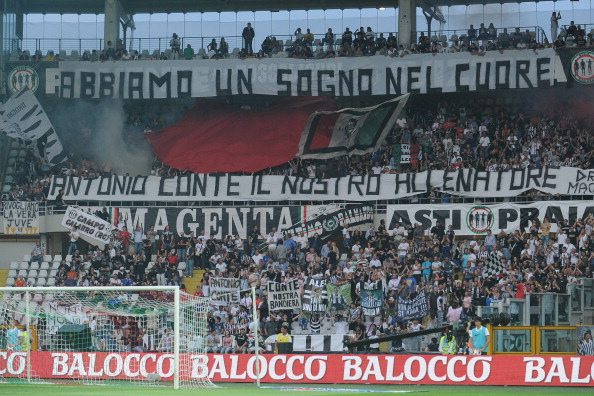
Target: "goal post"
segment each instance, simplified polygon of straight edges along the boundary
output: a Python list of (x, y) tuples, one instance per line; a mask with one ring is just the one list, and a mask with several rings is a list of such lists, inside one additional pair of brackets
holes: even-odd
[(0, 366), (3, 379), (56, 381), (75, 380), (92, 384), (113, 380), (148, 385), (172, 385), (174, 389), (187, 388), (214, 387), (208, 376), (205, 342), (210, 298), (196, 297), (183, 292), (176, 286), (98, 286), (94, 287), (20, 287), (0, 288)]

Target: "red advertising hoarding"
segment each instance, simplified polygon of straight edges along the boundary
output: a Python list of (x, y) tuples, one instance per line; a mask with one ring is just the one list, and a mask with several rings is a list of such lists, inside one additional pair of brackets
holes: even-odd
[[(263, 355), (259, 356), (261, 381), (270, 383), (281, 382), (331, 384), (416, 384), (558, 386), (594, 386), (594, 357), (564, 356), (464, 356), (414, 355), (315, 354), (293, 354), (289, 355)], [(143, 380), (158, 374), (163, 381), (173, 380), (173, 354), (163, 353), (50, 352), (31, 352), (31, 373), (35, 378), (58, 379), (70, 378)], [(182, 379), (198, 378), (207, 375), (215, 382), (254, 382), (256, 377), (255, 355), (210, 354), (206, 355), (180, 354), (180, 375)], [(23, 377), (27, 374), (25, 353), (0, 351), (0, 377)]]

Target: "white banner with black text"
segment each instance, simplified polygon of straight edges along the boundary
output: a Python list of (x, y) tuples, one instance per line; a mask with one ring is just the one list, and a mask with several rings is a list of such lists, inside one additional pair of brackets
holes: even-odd
[(267, 292), (269, 308), (271, 311), (299, 309), (301, 308), (301, 300), (298, 282), (296, 279), (283, 283), (271, 282), (270, 280), (267, 285)]
[(47, 200), (55, 200), (62, 189), (64, 201), (154, 201), (158, 202), (175, 201), (282, 201), (286, 200), (321, 201), (339, 200), (356, 202), (397, 199), (426, 193), (435, 189), (448, 194), (469, 197), (507, 197), (516, 196), (533, 189), (549, 194), (578, 196), (594, 195), (594, 170), (583, 170), (571, 167), (519, 169), (501, 171), (480, 171), (473, 169), (427, 171), (415, 173), (358, 175), (325, 179), (314, 179), (291, 176), (262, 175), (242, 176), (227, 174), (193, 174), (171, 177), (145, 176), (109, 176), (90, 179), (70, 176), (53, 176)]
[(69, 206), (66, 211), (62, 219), (61, 225), (68, 230), (73, 230), (75, 226), (81, 238), (92, 244), (97, 245), (101, 248), (110, 243), (112, 239), (112, 225), (91, 213), (88, 213), (79, 208)]
[(17, 201), (4, 201), (2, 205), (3, 214), (2, 219), (2, 233), (10, 235), (34, 235), (39, 234), (39, 202)]
[(66, 98), (103, 98), (136, 99), (203, 97), (238, 95), (317, 96), (347, 96), (400, 95), (406, 93), (466, 92), (500, 89), (533, 88), (549, 87), (566, 81), (565, 71), (554, 49), (543, 49), (538, 51), (522, 50), (500, 52), (492, 51), (482, 56), (471, 56), (467, 53), (437, 54), (415, 54), (396, 59), (385, 56), (355, 57), (310, 60), (279, 58), (268, 58), (256, 60), (223, 59), (214, 61), (187, 61), (183, 60), (118, 62), (60, 62), (58, 68), (46, 68), (46, 94)]

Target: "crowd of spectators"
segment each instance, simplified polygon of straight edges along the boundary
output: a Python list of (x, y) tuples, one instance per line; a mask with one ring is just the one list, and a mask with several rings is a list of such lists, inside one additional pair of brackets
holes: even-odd
[[(426, 234), (419, 224), (397, 224), (391, 229), (382, 221), (378, 227), (346, 229), (324, 241), (318, 235), (287, 237), (275, 229), (263, 236), (256, 225), (243, 240), (237, 234), (218, 241), (203, 234), (183, 233), (176, 235), (167, 228), (161, 231), (136, 229), (128, 231), (122, 218), (114, 231), (115, 243), (100, 250), (81, 242), (75, 229), (71, 230), (68, 254), (55, 273), (56, 285), (83, 286), (180, 285), (184, 291), (183, 276), (191, 276), (196, 269), (205, 271), (195, 296), (209, 296), (211, 277), (239, 278), (242, 294), (238, 304), (212, 306), (208, 315), (208, 336), (205, 340), (207, 350), (213, 352), (247, 352), (249, 347), (246, 337), (252, 316), (251, 286), (257, 287), (257, 306), (263, 338), (277, 334), (284, 324), (290, 332), (305, 334), (336, 333), (349, 334), (357, 340), (447, 325), (462, 329), (477, 313), (477, 307), (488, 307), (511, 298), (522, 299), (533, 293), (567, 293), (574, 297), (582, 278), (591, 278), (594, 267), (594, 216), (572, 222), (553, 224), (547, 218), (542, 222), (535, 220), (527, 228), (465, 239), (456, 235), (452, 228), (438, 223)], [(334, 285), (349, 285), (352, 303), (341, 311), (333, 310), (311, 314), (300, 310), (270, 311), (265, 288), (268, 281), (285, 283), (296, 279), (302, 295), (307, 277), (323, 279)], [(422, 292), (427, 295), (429, 315), (410, 320), (399, 318), (396, 310), (399, 299), (410, 299)], [(361, 306), (361, 291), (365, 288), (381, 288), (383, 302), (380, 315), (366, 316)], [(413, 340), (393, 343), (394, 350), (418, 350), (425, 347)], [(555, 305), (542, 299), (548, 322), (552, 321)], [(501, 267), (496, 271), (488, 270), (494, 256)], [(39, 245), (32, 252), (33, 259), (41, 257)], [(518, 322), (518, 313), (512, 310), (510, 320)], [(108, 220), (107, 212), (103, 210), (96, 214)]]
[[(260, 58), (265, 57), (285, 56), (297, 58), (329, 58), (349, 56), (361, 56), (382, 55), (396, 57), (417, 53), (444, 53), (467, 52), (477, 55), (483, 54), (487, 51), (515, 49), (536, 49), (550, 47), (593, 47), (594, 43), (592, 32), (587, 32), (581, 25), (577, 25), (572, 21), (557, 33), (559, 15), (551, 18), (551, 37), (546, 37), (533, 29), (509, 28), (497, 29), (492, 22), (487, 26), (482, 22), (478, 28), (471, 24), (465, 33), (456, 31), (452, 32), (449, 37), (438, 32), (430, 37), (421, 31), (417, 41), (409, 46), (399, 45), (394, 33), (374, 32), (371, 27), (361, 27), (352, 31), (347, 26), (343, 33), (336, 33), (330, 28), (322, 34), (318, 33), (318, 39), (308, 27), (303, 33), (302, 28), (297, 28), (292, 38), (285, 42), (273, 35), (267, 36), (261, 44), (261, 49), (254, 55)], [(231, 51), (224, 37), (204, 43), (205, 47), (196, 52), (190, 43), (183, 44), (184, 40), (174, 33), (169, 42), (169, 48), (156, 50), (151, 53), (147, 51), (127, 50), (124, 43), (120, 39), (115, 43), (108, 41), (102, 50), (86, 50), (69, 58), (83, 61), (138, 60), (217, 59), (232, 57), (242, 58), (253, 55), (254, 28), (249, 24), (244, 29), (242, 35), (242, 48)], [(45, 55), (38, 49), (32, 55), (27, 51), (18, 51), (16, 58), (20, 60), (46, 61), (50, 62), (62, 60), (63, 53), (58, 55), (51, 49)]]
[[(594, 141), (589, 131), (592, 121), (578, 117), (579, 110), (565, 104), (554, 112), (549, 107), (529, 103), (522, 105), (492, 107), (487, 111), (482, 104), (464, 105), (459, 102), (438, 103), (433, 109), (418, 105), (410, 109), (406, 126), (390, 134), (383, 145), (375, 152), (363, 155), (346, 156), (322, 161), (296, 159), (284, 165), (261, 171), (265, 174), (294, 175), (323, 178), (339, 176), (449, 169), (472, 168), (491, 171), (530, 167), (537, 168), (548, 166), (568, 166), (590, 169), (594, 168)], [(43, 161), (36, 158), (30, 152), (14, 167), (17, 173), (12, 190), (2, 195), (4, 200), (44, 200), (49, 187), (51, 174), (76, 175), (91, 177), (111, 174), (111, 165), (75, 158), (57, 170), (51, 170)], [(131, 111), (128, 115), (127, 128), (137, 134), (160, 128), (165, 124), (162, 118)], [(181, 173), (155, 160), (151, 174), (170, 177)], [(411, 145), (411, 160), (403, 163), (400, 157), (401, 144)], [(433, 198), (440, 195), (433, 192), (428, 198)]]

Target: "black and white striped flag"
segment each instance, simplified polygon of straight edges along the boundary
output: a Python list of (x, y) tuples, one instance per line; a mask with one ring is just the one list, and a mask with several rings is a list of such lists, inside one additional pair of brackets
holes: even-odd
[(9, 137), (23, 140), (28, 143), (35, 143), (38, 155), (43, 158), (47, 158), (50, 166), (55, 166), (66, 160), (67, 156), (50, 120), (39, 102), (32, 91), (26, 89), (10, 97), (7, 102), (0, 106), (0, 132), (6, 133)]

